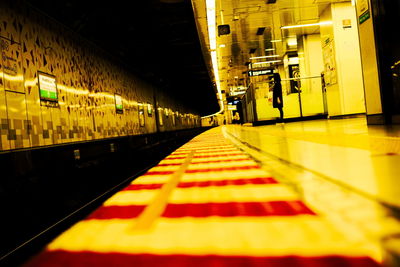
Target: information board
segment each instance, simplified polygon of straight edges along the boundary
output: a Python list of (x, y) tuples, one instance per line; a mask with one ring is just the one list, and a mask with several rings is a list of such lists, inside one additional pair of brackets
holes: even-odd
[(273, 69), (264, 69), (262, 70), (252, 70), (248, 71), (248, 75), (250, 76), (254, 76), (269, 75), (273, 74)]

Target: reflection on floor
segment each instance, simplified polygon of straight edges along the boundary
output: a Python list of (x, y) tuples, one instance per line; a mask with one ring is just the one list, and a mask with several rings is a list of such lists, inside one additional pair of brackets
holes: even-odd
[[(395, 215), (398, 197), (396, 188), (389, 188), (384, 192), (376, 187), (383, 174), (386, 185), (396, 186), (391, 175), (397, 153), (387, 148), (377, 151), (363, 141), (372, 138), (391, 138), (397, 142), (394, 131), (387, 137), (377, 130), (372, 137), (362, 119), (341, 121), (320, 121), (260, 127), (226, 126), (213, 129), (200, 135), (173, 153), (126, 188), (107, 200), (100, 208), (49, 244), (43, 252), (29, 262), (28, 266), (246, 266), (379, 266), (384, 261), (391, 265), (395, 265), (399, 225)], [(337, 138), (332, 142), (329, 136)]]
[(400, 207), (400, 186), (395, 186), (399, 173), (397, 166), (400, 162), (400, 126), (366, 126), (366, 119), (360, 118), (340, 120), (325, 120), (289, 123), (275, 126), (249, 127), (229, 127), (229, 132), (250, 145), (256, 147), (264, 152), (305, 168), (332, 178), (338, 182), (379, 199), (384, 202)]

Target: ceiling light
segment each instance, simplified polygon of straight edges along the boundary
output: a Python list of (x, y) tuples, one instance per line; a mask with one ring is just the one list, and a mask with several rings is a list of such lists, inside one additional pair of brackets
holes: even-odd
[(270, 49), (265, 49), (265, 51), (274, 51), (276, 49), (272, 48), (268, 48)]
[(273, 40), (269, 41), (273, 43), (274, 42), (279, 42), (283, 41), (278, 39), (277, 40)]
[(308, 27), (324, 25), (328, 25), (332, 24), (332, 21), (325, 21), (323, 22), (307, 24), (294, 25), (282, 26), (281, 29), (300, 28), (303, 27)]
[(270, 63), (274, 63), (281, 62), (281, 60), (273, 60), (271, 61), (259, 62), (253, 63), (253, 65), (266, 64)]
[(216, 5), (215, 7), (216, 1), (214, 0), (206, 0), (207, 20), (208, 32), (210, 48), (212, 66), (214, 74), (215, 82), (217, 90), (217, 97), (219, 101), (220, 109), (217, 113), (202, 117), (202, 118), (212, 116), (220, 113), (224, 111), (224, 106), (223, 102), (221, 88), (220, 86), (219, 73), (217, 55), (216, 49), (217, 45), (216, 38)]
[(287, 41), (288, 46), (297, 46), (297, 39), (295, 38), (288, 38)]
[(256, 57), (252, 57), (249, 59), (253, 59), (268, 58), (279, 57), (279, 55), (270, 55), (268, 56), (262, 56)]

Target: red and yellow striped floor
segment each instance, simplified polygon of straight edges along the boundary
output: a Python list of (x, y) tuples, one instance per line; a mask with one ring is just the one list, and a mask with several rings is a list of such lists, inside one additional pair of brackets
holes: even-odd
[(103, 205), (84, 220), (75, 225), (48, 245), (44, 251), (32, 259), (26, 266), (191, 266), (286, 266), (380, 266), (373, 258), (375, 252), (373, 247), (356, 239), (307, 207), (290, 188), (278, 182), (246, 155), (225, 139), (218, 128), (203, 133), (177, 150), (127, 187), (106, 201)]

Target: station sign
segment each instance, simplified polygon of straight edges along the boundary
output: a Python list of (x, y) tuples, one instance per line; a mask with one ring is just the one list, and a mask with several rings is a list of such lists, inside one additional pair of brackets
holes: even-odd
[(235, 87), (231, 87), (229, 91), (229, 95), (232, 96), (236, 96), (240, 95), (245, 94), (245, 93), (247, 89), (247, 87), (243, 86), (239, 86)]
[(58, 100), (58, 96), (55, 76), (48, 74), (39, 72), (38, 75), (40, 99), (43, 100), (49, 101), (53, 101), (57, 102)]
[(253, 76), (269, 75), (273, 74), (273, 69), (265, 69), (263, 70), (250, 70), (249, 69), (248, 74), (250, 77)]
[(153, 108), (151, 104), (149, 102), (147, 105), (147, 110), (148, 116), (150, 116), (151, 117), (153, 112)]
[(357, 6), (359, 17), (359, 24), (361, 24), (370, 18), (369, 3), (369, 1), (367, 0), (360, 0), (357, 2)]
[(123, 103), (121, 95), (115, 94), (115, 103), (116, 113), (118, 114), (122, 114), (123, 112)]
[(228, 105), (227, 108), (228, 106), (228, 110), (237, 110), (237, 106), (235, 105)]

